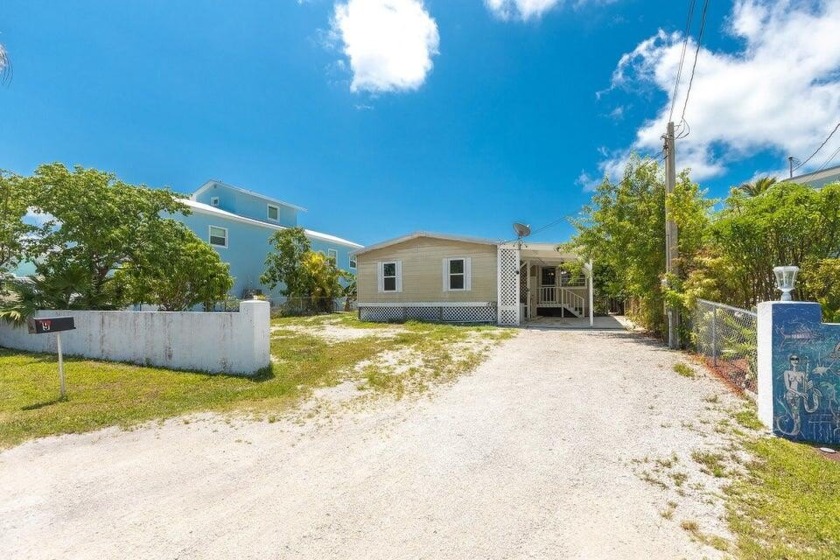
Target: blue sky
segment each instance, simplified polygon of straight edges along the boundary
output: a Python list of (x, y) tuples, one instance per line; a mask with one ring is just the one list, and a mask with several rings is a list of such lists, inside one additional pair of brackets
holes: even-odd
[[(92, 1), (5, 0), (0, 10), (0, 40), (13, 64), (13, 79), (0, 89), (0, 168), (29, 175), (40, 163), (56, 161), (112, 171), (125, 181), (189, 193), (211, 177), (309, 208), (301, 224), (368, 245), (419, 229), (503, 240), (512, 236), (511, 222), (522, 221), (541, 231), (535, 240), (565, 241), (573, 231), (563, 218), (577, 213), (601, 177), (619, 173), (630, 150), (656, 155), (668, 119), (690, 2), (655, 0), (436, 0)], [(764, 173), (784, 174), (789, 154), (804, 160), (824, 141), (840, 118), (840, 0), (742, 0), (710, 2), (695, 77), (685, 115), (691, 134), (678, 142), (678, 166), (691, 166), (694, 178), (713, 196), (723, 196), (729, 187)], [(676, 95), (674, 122), (680, 122), (704, 2), (696, 2), (681, 86)], [(840, 164), (840, 132), (800, 172)]]

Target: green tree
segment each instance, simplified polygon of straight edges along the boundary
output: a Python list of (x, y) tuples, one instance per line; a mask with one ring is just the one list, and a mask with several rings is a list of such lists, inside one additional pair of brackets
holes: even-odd
[(345, 291), (341, 281), (347, 279), (347, 274), (337, 268), (335, 261), (318, 252), (309, 251), (302, 256), (302, 268), (306, 295), (309, 299), (311, 308), (318, 311), (327, 312), (333, 311), (333, 302), (344, 295)]
[[(224, 299), (234, 282), (229, 272), (229, 264), (222, 262), (218, 253), (181, 223), (170, 220), (162, 220), (156, 227), (149, 250), (138, 260), (127, 262), (118, 269), (114, 276), (114, 284), (128, 302), (138, 304), (147, 303), (155, 305), (166, 311), (186, 311), (201, 303), (207, 311), (217, 302)], [(159, 266), (164, 261), (167, 266)]]
[[(772, 267), (780, 265), (795, 264), (803, 268), (803, 276), (809, 278), (809, 282), (798, 283), (797, 290), (798, 299), (817, 300), (823, 292), (818, 286), (823, 285), (812, 274), (820, 274), (819, 262), (840, 257), (840, 184), (828, 185), (820, 189), (783, 181), (761, 195), (747, 199), (734, 191), (727, 200), (724, 208), (716, 217), (712, 224), (702, 266), (698, 266), (691, 281), (692, 289), (702, 296), (740, 307), (750, 308), (761, 301), (778, 299)], [(816, 271), (807, 270), (816, 266)]]
[(23, 256), (26, 238), (35, 231), (35, 227), (25, 224), (24, 218), (32, 202), (30, 190), (26, 188), (26, 183), (22, 177), (6, 172), (0, 171), (0, 274), (7, 272), (17, 264)]
[(767, 177), (761, 177), (750, 183), (743, 183), (736, 189), (749, 197), (759, 196), (768, 190), (777, 182), (777, 178)]
[[(581, 217), (573, 222), (577, 230), (573, 243), (585, 258), (591, 258), (598, 264), (601, 274), (608, 280), (599, 285), (603, 296), (631, 299), (629, 313), (636, 322), (657, 333), (662, 333), (664, 324), (663, 308), (666, 294), (662, 289), (665, 267), (665, 217), (666, 195), (663, 177), (657, 162), (643, 162), (635, 155), (628, 163), (623, 177), (618, 183), (606, 179), (598, 186), (590, 204), (583, 208)], [(679, 228), (680, 276), (670, 279), (672, 304), (681, 305), (681, 284), (703, 245), (703, 237), (708, 224), (709, 202), (703, 198), (698, 186), (690, 181), (687, 173), (681, 173), (673, 192), (667, 199), (668, 208)]]
[(822, 305), (824, 321), (840, 324), (840, 281), (840, 258), (827, 258), (822, 260), (808, 259), (802, 263), (801, 283), (804, 287), (804, 291), (812, 295), (814, 299)]
[(296, 227), (278, 231), (272, 236), (271, 243), (274, 249), (266, 258), (266, 270), (259, 280), (273, 290), (278, 284), (284, 284), (280, 294), (301, 301), (305, 310), (324, 311), (332, 311), (334, 300), (346, 294), (344, 284), (353, 277), (337, 268), (335, 261), (318, 252), (312, 251), (311, 245), (302, 228)]
[(302, 228), (296, 227), (276, 231), (270, 241), (274, 250), (267, 255), (265, 263), (266, 269), (260, 279), (261, 283), (273, 289), (279, 284), (284, 284), (280, 294), (289, 297), (306, 297), (308, 293), (307, 277), (303, 265), (304, 254), (311, 252), (311, 245)]
[[(169, 191), (137, 187), (119, 181), (112, 174), (76, 166), (72, 172), (60, 164), (41, 165), (27, 182), (34, 194), (33, 205), (49, 219), (40, 229), (31, 252), (41, 284), (42, 304), (51, 308), (110, 309), (126, 304), (125, 296), (112, 281), (114, 271), (125, 265), (150, 266), (155, 247), (154, 243), (166, 214), (187, 213), (187, 207)], [(165, 255), (154, 266), (166, 267), (169, 255)]]

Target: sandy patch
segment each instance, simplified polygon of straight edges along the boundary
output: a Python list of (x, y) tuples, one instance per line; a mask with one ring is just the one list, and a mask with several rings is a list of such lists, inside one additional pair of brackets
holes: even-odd
[[(718, 480), (693, 458), (704, 453), (725, 456), (735, 451), (731, 435), (720, 425), (740, 402), (719, 383), (700, 373), (693, 380), (679, 376), (671, 368), (684, 357), (659, 345), (622, 333), (524, 331), (490, 351), (490, 358), (474, 372), (436, 390), (429, 399), (372, 400), (367, 407), (326, 414), (315, 410), (313, 422), (290, 417), (255, 423), (211, 415), (156, 424), (128, 432), (112, 429), (90, 434), (40, 439), (0, 453), (0, 548), (8, 558), (303, 558), (434, 558), (438, 559), (577, 558), (719, 558), (724, 556), (682, 525), (696, 525), (698, 534), (728, 538)], [(315, 396), (351, 395), (355, 389), (349, 381)], [(685, 472), (682, 485), (676, 484), (676, 472)], [(404, 358), (385, 356), (391, 364)]]
[(284, 331), (309, 335), (318, 337), (330, 342), (343, 342), (367, 338), (392, 338), (406, 330), (397, 326), (388, 328), (366, 329), (349, 327), (338, 325), (327, 324), (325, 325), (301, 326), (275, 326), (271, 328), (273, 338), (282, 337)]

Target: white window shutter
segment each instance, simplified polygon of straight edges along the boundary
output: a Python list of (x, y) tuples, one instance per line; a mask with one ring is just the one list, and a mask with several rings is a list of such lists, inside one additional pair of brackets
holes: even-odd
[(445, 292), (449, 291), (449, 258), (443, 258), (442, 263), (442, 287), (443, 285), (442, 291)]
[(383, 293), (384, 291), (383, 265), (382, 261), (376, 263), (377, 273), (377, 288), (379, 293)]
[(396, 292), (402, 292), (402, 261), (396, 261)]
[(472, 258), (468, 257), (464, 259), (464, 267), (465, 275), (464, 284), (464, 288), (467, 292), (471, 290), (471, 259)]

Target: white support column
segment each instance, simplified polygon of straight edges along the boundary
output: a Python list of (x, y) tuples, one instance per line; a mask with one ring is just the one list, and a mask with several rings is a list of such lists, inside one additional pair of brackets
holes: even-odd
[(528, 319), (532, 320), (536, 317), (535, 304), (536, 301), (535, 296), (535, 288), (530, 275), (531, 262), (530, 260), (526, 262), (526, 269), (528, 293)]
[(519, 296), (520, 281), (519, 277), (520, 253), (518, 245), (498, 245), (497, 269), (498, 293), (498, 324), (517, 326), (519, 322), (520, 307)]

